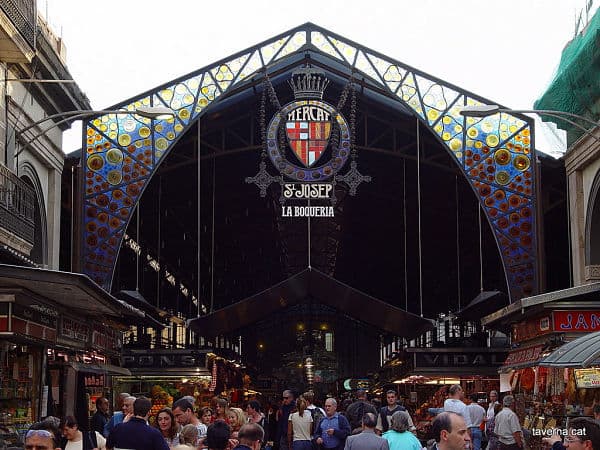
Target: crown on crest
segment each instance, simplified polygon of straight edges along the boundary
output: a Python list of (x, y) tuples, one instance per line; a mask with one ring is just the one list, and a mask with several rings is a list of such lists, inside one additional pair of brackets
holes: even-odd
[(296, 99), (322, 99), (324, 91), (328, 87), (329, 82), (324, 73), (312, 68), (304, 68), (296, 70), (292, 74), (292, 79), (288, 82), (293, 91)]

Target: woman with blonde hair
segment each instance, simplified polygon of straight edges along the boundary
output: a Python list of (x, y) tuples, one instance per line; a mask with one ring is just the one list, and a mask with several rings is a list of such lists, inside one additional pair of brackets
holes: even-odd
[(237, 440), (239, 429), (248, 421), (242, 409), (235, 407), (231, 407), (233, 408), (229, 408), (228, 416), (228, 422), (231, 428), (231, 437)]
[(312, 447), (311, 438), (313, 430), (313, 421), (311, 412), (307, 409), (308, 403), (301, 395), (296, 402), (296, 408), (295, 412), (291, 413), (288, 420), (288, 433), (287, 431), (288, 445), (289, 449), (296, 450), (311, 450)]
[(185, 445), (189, 446), (195, 449), (199, 447), (199, 437), (198, 430), (196, 426), (192, 424), (189, 424), (184, 426), (181, 430), (179, 434), (179, 443)]

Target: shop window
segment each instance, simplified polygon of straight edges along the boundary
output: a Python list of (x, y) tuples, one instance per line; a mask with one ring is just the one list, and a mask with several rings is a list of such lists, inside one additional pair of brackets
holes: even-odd
[[(33, 347), (14, 344), (5, 341), (1, 350), (2, 358), (0, 362), (0, 418), (4, 427), (9, 427), (15, 432), (23, 434), (37, 418), (35, 413), (38, 411), (39, 387), (42, 353), (41, 349)], [(42, 413), (47, 413), (47, 404), (42, 406)]]

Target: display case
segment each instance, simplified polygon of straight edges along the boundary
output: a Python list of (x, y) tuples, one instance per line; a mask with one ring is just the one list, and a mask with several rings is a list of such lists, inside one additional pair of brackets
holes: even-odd
[(36, 420), (39, 395), (39, 375), (41, 356), (41, 350), (34, 347), (10, 344), (1, 352), (0, 369), (0, 437), (9, 442), (14, 441), (17, 435), (23, 436), (31, 424)]

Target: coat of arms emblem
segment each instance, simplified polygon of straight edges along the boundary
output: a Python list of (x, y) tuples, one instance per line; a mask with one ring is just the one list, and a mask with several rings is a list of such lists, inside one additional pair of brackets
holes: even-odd
[[(350, 91), (355, 104), (355, 93), (352, 79), (345, 88), (337, 108), (323, 100), (324, 93), (330, 82), (321, 71), (309, 67), (295, 70), (289, 83), (294, 95), (295, 100), (281, 107), (270, 81), (266, 76), (261, 107), (261, 117), (265, 116), (264, 108), (267, 92), (272, 104), (278, 109), (267, 125), (266, 121), (262, 122), (264, 140), (259, 173), (253, 177), (247, 177), (246, 182), (257, 184), (263, 197), (269, 185), (274, 182), (279, 182), (282, 187), (282, 205), (286, 198), (300, 199), (309, 198), (299, 192), (327, 192), (332, 205), (336, 202), (334, 185), (341, 182), (349, 186), (351, 195), (355, 195), (358, 184), (365, 181), (370, 181), (370, 177), (361, 175), (356, 168), (356, 153), (353, 149), (351, 136), (353, 131), (341, 111)], [(266, 167), (265, 158), (269, 159), (280, 174), (279, 178), (268, 173)], [(347, 164), (349, 158), (352, 166), (345, 175), (338, 174)]]

